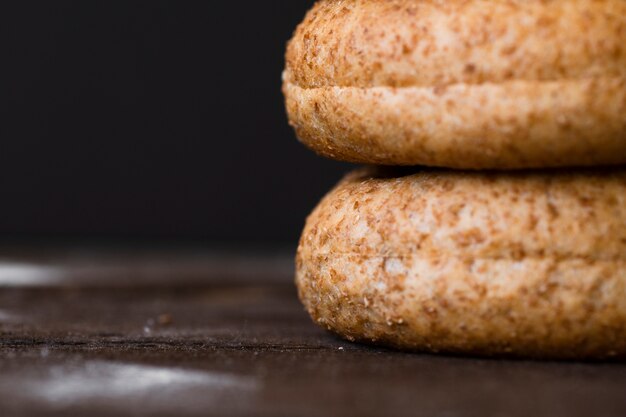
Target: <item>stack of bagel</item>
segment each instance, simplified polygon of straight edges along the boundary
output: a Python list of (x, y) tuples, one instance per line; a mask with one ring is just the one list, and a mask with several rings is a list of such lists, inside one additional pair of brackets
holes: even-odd
[(303, 143), (322, 156), (368, 165), (347, 175), (321, 202), (308, 218), (298, 249), (296, 279), (301, 301), (316, 322), (347, 339), (416, 351), (498, 356), (599, 359), (626, 356), (626, 68), (626, 0), (321, 0), (316, 3), (297, 29), (287, 49), (283, 88), (290, 123)]

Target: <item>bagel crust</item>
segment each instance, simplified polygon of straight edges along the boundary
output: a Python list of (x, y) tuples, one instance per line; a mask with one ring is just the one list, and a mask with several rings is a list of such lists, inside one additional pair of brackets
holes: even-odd
[(290, 122), (302, 142), (322, 155), (346, 161), (395, 165), (423, 165), (473, 169), (488, 168), (518, 168), (626, 164), (626, 0), (448, 0), (322, 0), (316, 4), (296, 31), (288, 46), (283, 88)]
[(481, 173), (430, 170), (403, 176), (378, 167), (353, 172), (328, 194), (308, 218), (298, 249), (296, 281), (301, 299), (314, 321), (345, 338), (409, 350), (466, 354), (568, 359), (626, 357), (626, 182), (626, 168), (553, 172)]

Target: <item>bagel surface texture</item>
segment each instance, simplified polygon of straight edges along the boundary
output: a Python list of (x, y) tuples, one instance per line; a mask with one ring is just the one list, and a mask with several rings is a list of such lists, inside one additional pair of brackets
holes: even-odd
[(316, 3), (297, 29), (287, 48), (283, 87), (289, 119), (301, 142), (322, 155), (351, 162), (393, 165), (421, 165), (473, 169), (495, 168), (499, 169), (626, 164), (626, 0), (448, 0), (323, 0)]
[(626, 169), (614, 168), (502, 173), (428, 170), (408, 173), (388, 168), (367, 168), (351, 173), (324, 198), (308, 219), (296, 254), (296, 281), (302, 302), (315, 322), (347, 339), (416, 351), (480, 355), (567, 359), (600, 359), (626, 356)]

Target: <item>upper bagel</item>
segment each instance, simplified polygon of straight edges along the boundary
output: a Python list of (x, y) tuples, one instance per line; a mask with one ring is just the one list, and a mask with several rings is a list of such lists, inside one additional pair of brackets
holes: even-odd
[(290, 120), (303, 142), (323, 155), (356, 162), (411, 165), (418, 164), (468, 168), (512, 168), (625, 163), (626, 156), (626, 1), (622, 0), (491, 0), (362, 0), (340, 1), (322, 0), (310, 11), (290, 42), (287, 50), (284, 88)]
[(338, 1), (326, 0), (317, 3), (298, 28), (287, 50), (288, 80), (303, 88), (335, 86), (344, 87), (415, 87), (442, 86), (459, 83), (475, 84), (522, 80), (560, 81), (601, 76), (624, 76), (626, 72), (626, 2), (622, 0), (521, 0), (517, 1), (471, 0), (428, 1), (424, 0), (382, 0)]

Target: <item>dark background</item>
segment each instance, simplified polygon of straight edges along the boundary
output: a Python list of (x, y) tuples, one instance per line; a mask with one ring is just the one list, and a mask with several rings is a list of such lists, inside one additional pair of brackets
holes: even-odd
[(0, 239), (56, 238), (79, 239), (199, 240), (209, 242), (294, 243), (300, 233), (305, 217), (323, 194), (347, 170), (347, 166), (317, 157), (297, 142), (285, 116), (280, 86), (285, 44), (313, 2), (301, 0), (247, 1), (26, 1), (21, 0), (0, 5), (1, 56), (0, 183)]

